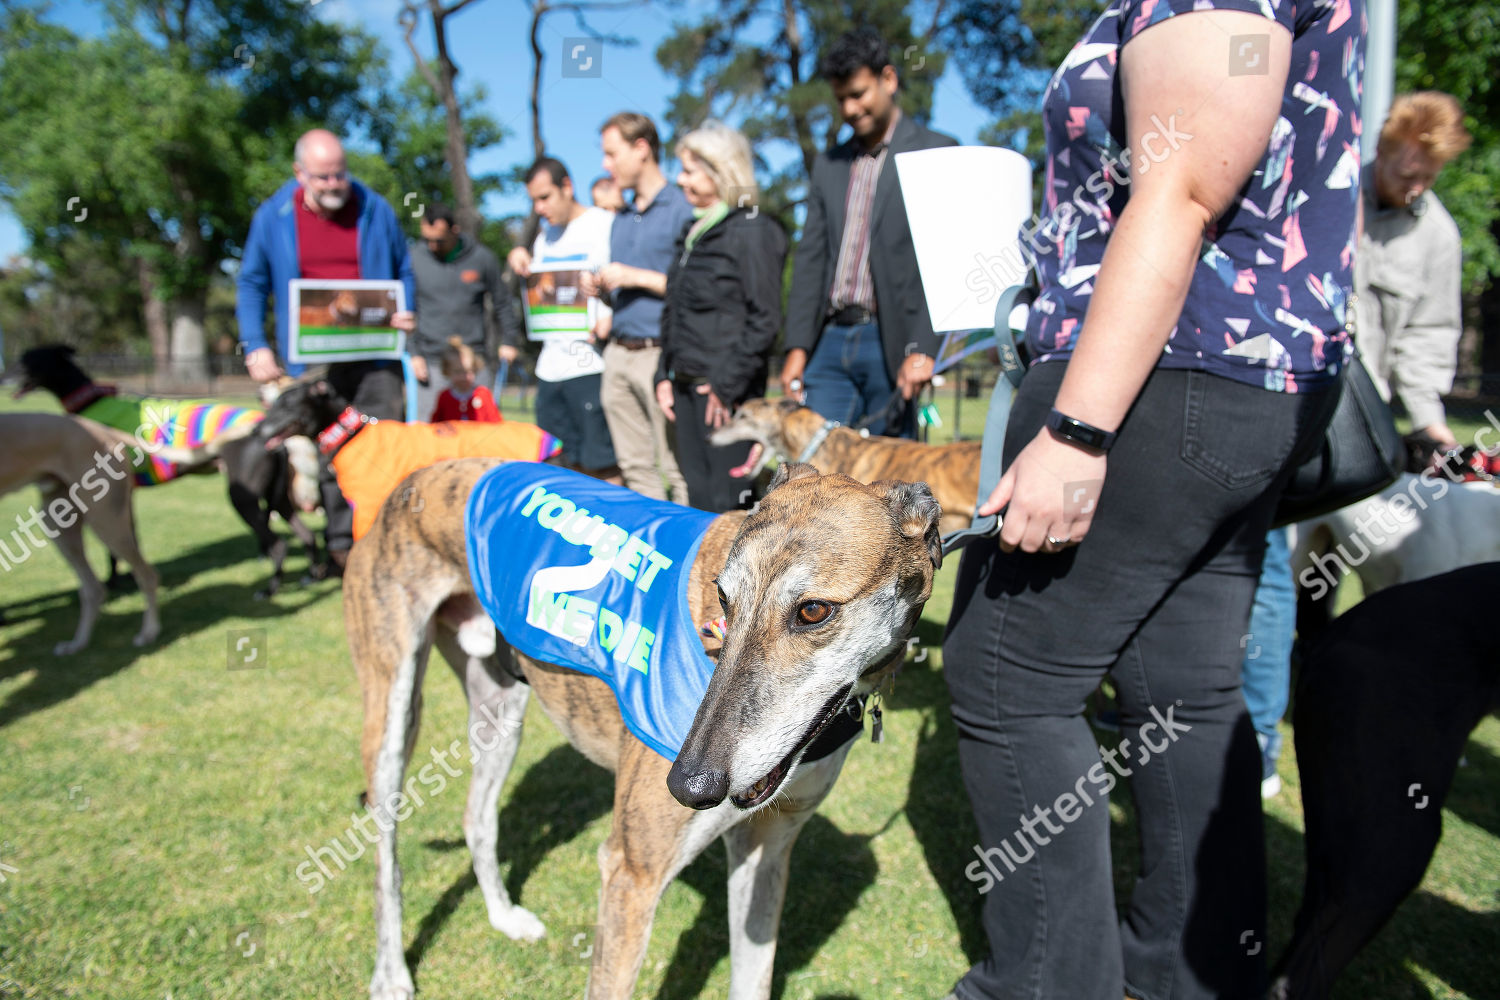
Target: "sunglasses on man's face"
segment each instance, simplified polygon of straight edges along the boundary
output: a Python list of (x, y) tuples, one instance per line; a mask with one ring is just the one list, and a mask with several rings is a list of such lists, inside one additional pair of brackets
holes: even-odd
[(341, 182), (347, 180), (349, 175), (347, 170), (341, 170), (329, 173), (315, 173), (304, 171), (309, 179), (322, 183), (326, 183)]

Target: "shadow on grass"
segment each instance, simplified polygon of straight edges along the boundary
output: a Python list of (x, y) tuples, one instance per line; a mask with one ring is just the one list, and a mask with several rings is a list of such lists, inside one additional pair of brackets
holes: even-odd
[[(774, 999), (783, 996), (789, 975), (806, 966), (855, 907), (862, 893), (874, 883), (879, 868), (870, 845), (871, 835), (846, 834), (817, 813), (804, 826), (791, 855), (787, 895), (779, 928), (771, 994)], [(716, 845), (707, 850), (679, 876), (705, 898), (694, 924), (679, 937), (664, 980), (655, 1000), (686, 1000), (700, 996), (714, 967), (729, 954), (727, 899), (727, 862), (724, 850)]]
[[(72, 636), (78, 613), (76, 590), (56, 592), (5, 607), (5, 659), (0, 661), (0, 682), (35, 668), (34, 678), (0, 705), (0, 729), (27, 715), (66, 701), (92, 685), (123, 670), (144, 653), (157, 650), (178, 639), (210, 629), (228, 617), (268, 620), (296, 613), (331, 596), (339, 589), (336, 583), (321, 584), (299, 591), (286, 590), (274, 601), (254, 601), (248, 587), (227, 584), (175, 592), (172, 585), (179, 572), (189, 576), (198, 569), (218, 568), (233, 559), (215, 560), (241, 548), (233, 539), (211, 544), (165, 564), (173, 575), (162, 571), (163, 585), (160, 594), (161, 634), (155, 643), (141, 650), (131, 642), (140, 626), (140, 611), (111, 612), (112, 599), (107, 597), (87, 649), (70, 657), (53, 656), (54, 644)], [(18, 636), (23, 626), (30, 630)]]
[[(510, 863), (504, 882), (512, 899), (525, 906), (522, 890), (533, 871), (552, 850), (571, 841), (613, 806), (613, 782), (611, 773), (589, 761), (569, 745), (555, 747), (523, 773), (512, 787), (499, 812), (498, 855), (501, 863)], [(472, 866), (448, 888), (421, 920), (416, 937), (405, 955), (414, 976), (426, 950), (468, 894), (478, 888)], [(428, 847), (444, 851), (467, 847), (461, 838), (428, 841)]]
[[(923, 664), (908, 662), (898, 677), (889, 700), (893, 708), (922, 710), (921, 731), (918, 735), (905, 808), (906, 815), (933, 879), (945, 896), (958, 929), (962, 952), (971, 963), (983, 959), (990, 950), (979, 918), (983, 898), (962, 871), (975, 857), (972, 848), (979, 836), (960, 774), (955, 728), (952, 721), (949, 692), (944, 676), (928, 662)], [(941, 648), (944, 626), (924, 618), (919, 620), (915, 633), (921, 647)]]

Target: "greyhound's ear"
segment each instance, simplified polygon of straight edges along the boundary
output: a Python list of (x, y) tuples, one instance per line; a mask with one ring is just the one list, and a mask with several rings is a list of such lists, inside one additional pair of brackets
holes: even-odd
[(786, 415), (804, 407), (803, 404), (792, 398), (784, 397), (777, 404), (778, 410), (781, 414)]
[(876, 488), (884, 490), (892, 514), (904, 535), (909, 538), (923, 538), (934, 568), (940, 568), (942, 560), (942, 541), (938, 526), (943, 510), (926, 483), (885, 480), (871, 484)]
[(310, 388), (310, 394), (319, 397), (324, 397), (332, 395), (332, 389), (328, 382), (320, 379), (312, 384)]
[(767, 489), (768, 494), (789, 481), (818, 475), (816, 468), (810, 464), (793, 462), (783, 462), (778, 467), (771, 479)]

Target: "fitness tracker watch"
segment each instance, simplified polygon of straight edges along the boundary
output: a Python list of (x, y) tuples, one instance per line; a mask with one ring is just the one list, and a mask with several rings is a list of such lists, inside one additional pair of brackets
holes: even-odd
[(1114, 442), (1116, 435), (1068, 416), (1053, 408), (1050, 412), (1045, 425), (1063, 438), (1106, 453)]

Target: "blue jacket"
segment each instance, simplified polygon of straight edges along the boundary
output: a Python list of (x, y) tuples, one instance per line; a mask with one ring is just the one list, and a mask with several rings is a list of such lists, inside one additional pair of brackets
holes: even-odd
[[(290, 281), (300, 277), (293, 195), (299, 185), (295, 179), (286, 183), (254, 213), (237, 280), (237, 319), (244, 353), (269, 346), (264, 335), (264, 316), (270, 296), (276, 300), (275, 324), (278, 356), (289, 375), (300, 375), (306, 366), (288, 363), (289, 342), (287, 298)], [(398, 279), (404, 282), (407, 310), (415, 309), (415, 284), (405, 236), (389, 203), (357, 180), (350, 180), (355, 197), (359, 198), (360, 212), (357, 228), (360, 278), (374, 280)]]

